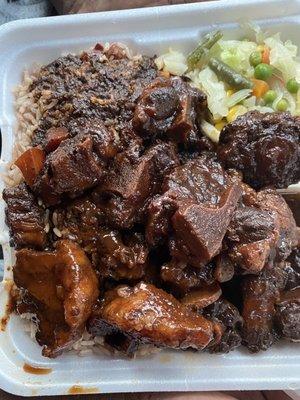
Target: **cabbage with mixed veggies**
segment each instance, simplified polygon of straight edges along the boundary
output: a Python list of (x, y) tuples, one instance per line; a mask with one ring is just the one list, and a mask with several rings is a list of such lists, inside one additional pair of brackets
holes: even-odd
[(213, 125), (207, 122), (202, 128), (213, 141), (217, 141), (220, 130), (227, 122), (231, 122), (239, 116), (251, 110), (257, 110), (261, 112), (288, 111), (293, 115), (300, 115), (300, 62), (297, 56), (298, 47), (290, 41), (283, 42), (279, 33), (269, 36), (263, 33), (258, 27), (254, 25), (255, 35), (255, 40), (246, 39), (240, 40), (225, 40), (220, 30), (205, 35), (196, 48), (187, 56), (178, 51), (170, 49), (167, 53), (160, 55), (156, 60), (157, 68), (173, 75), (187, 76), (191, 81), (192, 85), (204, 91), (207, 95), (209, 108), (213, 118)]

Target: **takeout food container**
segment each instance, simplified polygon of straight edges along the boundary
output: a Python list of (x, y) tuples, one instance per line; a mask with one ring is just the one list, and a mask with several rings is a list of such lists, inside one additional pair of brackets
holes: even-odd
[[(4, 330), (0, 331), (0, 388), (12, 393), (26, 396), (111, 392), (223, 390), (282, 389), (293, 391), (300, 389), (300, 345), (282, 342), (266, 352), (253, 355), (242, 349), (223, 355), (201, 353), (166, 351), (134, 360), (97, 354), (82, 357), (69, 352), (56, 359), (48, 359), (41, 356), (41, 349), (24, 330), (24, 321), (13, 315)], [(14, 128), (16, 123), (13, 103), (14, 99), (12, 90), (21, 80), (23, 69), (32, 69), (35, 63), (45, 64), (66, 52), (76, 52), (89, 47), (97, 42), (122, 41), (136, 52), (152, 55), (164, 52), (169, 46), (187, 52), (194, 47), (202, 33), (218, 27), (222, 29), (227, 37), (233, 38), (242, 34), (239, 24), (246, 21), (257, 21), (263, 28), (272, 32), (281, 31), (284, 39), (290, 39), (300, 46), (300, 0), (259, 0), (251, 1), (235, 0), (210, 2), (134, 10), (46, 18), (13, 22), (0, 27), (0, 52), (1, 56), (0, 73), (0, 123), (2, 134), (2, 151), (0, 165), (2, 173), (11, 158)], [(14, 263), (13, 253), (9, 246), (9, 233), (4, 221), (4, 201), (0, 205), (0, 240), (4, 251), (5, 275), (0, 294), (0, 317), (5, 316), (6, 303), (12, 275), (11, 267)], [(33, 371), (32, 366), (41, 368)], [(1, 191), (5, 183), (1, 183)]]

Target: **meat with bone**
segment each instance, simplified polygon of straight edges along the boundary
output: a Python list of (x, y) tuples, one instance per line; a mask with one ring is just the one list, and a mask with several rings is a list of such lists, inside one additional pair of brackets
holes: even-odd
[(197, 89), (190, 86), (180, 78), (176, 77), (169, 78), (171, 79), (158, 78), (145, 88), (140, 97), (134, 112), (133, 123), (134, 128), (144, 137), (153, 140), (156, 136), (172, 140), (176, 142), (188, 144), (192, 142), (194, 136), (200, 140), (201, 135), (198, 131), (197, 123), (207, 112), (207, 103), (205, 94)]
[(282, 336), (287, 339), (298, 342), (300, 341), (300, 286), (298, 288), (288, 291), (282, 293), (276, 305), (276, 322)]
[(43, 356), (55, 357), (61, 353), (65, 348), (69, 348), (82, 334), (87, 320), (99, 293), (97, 277), (86, 255), (76, 243), (65, 240), (56, 242), (56, 249), (52, 251), (43, 251), (39, 252), (28, 249), (20, 249), (16, 255), (16, 264), (14, 268), (14, 279), (18, 288), (26, 290), (25, 295), (29, 297), (33, 304), (33, 312), (37, 314), (38, 322), (37, 340), (43, 347)]
[(4, 189), (3, 194), (3, 199), (7, 202), (6, 215), (6, 222), (9, 227), (12, 239), (12, 243), (18, 248), (24, 246), (37, 248), (41, 249), (46, 245), (47, 237), (45, 229), (46, 225), (46, 215), (45, 211), (38, 203), (36, 199), (25, 183), (22, 183), (17, 186)]
[[(100, 308), (94, 312), (89, 321), (89, 331), (97, 336), (97, 325), (101, 327), (103, 320), (112, 327), (124, 332), (134, 339), (139, 339), (156, 345), (162, 347), (166, 347), (186, 349), (188, 348), (201, 349), (205, 348), (214, 341), (218, 342), (220, 338), (222, 331), (218, 323), (208, 321), (207, 319), (190, 311), (184, 306), (179, 303), (174, 297), (150, 284), (141, 283), (132, 288), (127, 286), (117, 288), (112, 291), (106, 293), (104, 300)], [(99, 334), (103, 334), (102, 329)]]
[(225, 126), (221, 132), (219, 145), (218, 156), (226, 168), (235, 168), (243, 173), (243, 180), (255, 189), (271, 186), (278, 188), (284, 188), (293, 183), (297, 183), (300, 179), (300, 121), (299, 117), (294, 117), (287, 113), (261, 113), (257, 111), (253, 111), (247, 113)]
[(237, 209), (227, 231), (227, 237), (229, 248), (228, 254), (232, 262), (247, 271), (253, 273), (258, 273), (263, 269), (267, 262), (271, 263), (285, 260), (297, 244), (297, 232), (295, 220), (290, 210), (282, 196), (270, 189), (266, 189), (259, 192), (246, 200), (247, 206), (243, 205)]
[(242, 333), (243, 342), (251, 352), (256, 352), (260, 350), (266, 350), (278, 339), (279, 335), (275, 325), (276, 310), (275, 305), (280, 296), (280, 291), (286, 286), (286, 271), (285, 273), (284, 263), (276, 266), (270, 269), (265, 269), (259, 276), (247, 276), (243, 278), (242, 286), (243, 294), (243, 306), (242, 315), (244, 322)]

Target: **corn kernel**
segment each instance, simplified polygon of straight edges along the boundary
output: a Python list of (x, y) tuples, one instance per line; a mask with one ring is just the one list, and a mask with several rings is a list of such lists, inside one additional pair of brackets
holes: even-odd
[(257, 48), (258, 53), (259, 52), (263, 52), (265, 48), (265, 46), (263, 45), (258, 45)]
[(227, 89), (226, 95), (227, 93), (227, 97), (229, 97), (233, 95), (234, 94), (234, 90), (233, 89), (229, 89), (228, 91)]
[(228, 114), (227, 117), (227, 121), (230, 123), (234, 121), (238, 116), (242, 115), (247, 112), (247, 108), (245, 106), (239, 105), (235, 105), (237, 106), (234, 106), (230, 109)]
[(215, 124), (215, 128), (219, 130), (220, 132), (226, 124), (226, 121), (222, 120), (221, 120), (216, 123)]

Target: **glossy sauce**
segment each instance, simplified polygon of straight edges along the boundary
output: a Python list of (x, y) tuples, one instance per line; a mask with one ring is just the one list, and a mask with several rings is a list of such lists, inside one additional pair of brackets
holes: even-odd
[(67, 394), (84, 394), (95, 393), (99, 393), (99, 389), (96, 387), (84, 387), (77, 385), (73, 385), (75, 386), (71, 386), (70, 388), (67, 392)]
[(24, 362), (23, 369), (26, 373), (28, 373), (36, 375), (44, 375), (48, 374), (52, 372), (52, 370), (51, 368), (47, 368), (35, 367), (30, 365)]
[(280, 193), (282, 194), (292, 211), (295, 219), (296, 221), (297, 226), (300, 226), (300, 192), (284, 192)]

